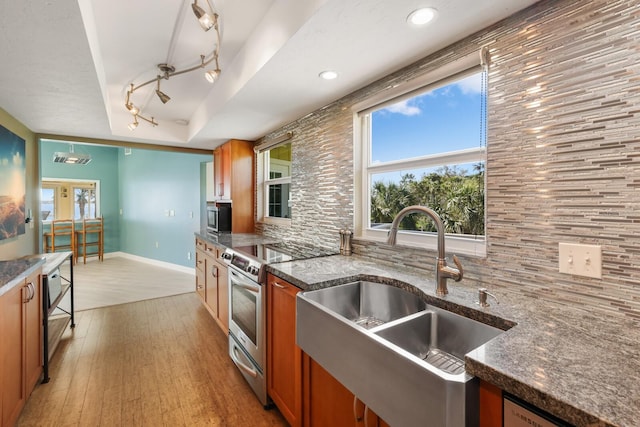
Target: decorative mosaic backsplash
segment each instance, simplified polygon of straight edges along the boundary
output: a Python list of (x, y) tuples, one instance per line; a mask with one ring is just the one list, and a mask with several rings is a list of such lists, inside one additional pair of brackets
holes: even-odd
[[(613, 314), (640, 319), (640, 4), (636, 1), (582, 0), (544, 1), (493, 26), (296, 121), (264, 138), (271, 139), (293, 130), (292, 227), (259, 224), (259, 232), (326, 247), (339, 247), (339, 229), (353, 227), (353, 119), (351, 106), (399, 82), (409, 80), (488, 44), (492, 58), (489, 79), (487, 170), (487, 259), (460, 257), (466, 269), (466, 278), (482, 282), (489, 288), (505, 287), (543, 298)], [(558, 273), (558, 242), (598, 244), (602, 246), (602, 279), (591, 279)], [(398, 264), (407, 264), (407, 258), (416, 260), (411, 267), (434, 269), (429, 261), (434, 255), (424, 250), (394, 247), (354, 239), (354, 252)]]

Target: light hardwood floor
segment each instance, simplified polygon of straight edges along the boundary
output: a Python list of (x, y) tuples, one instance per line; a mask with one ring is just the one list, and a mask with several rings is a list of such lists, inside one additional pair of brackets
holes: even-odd
[(78, 312), (76, 330), (66, 332), (52, 360), (50, 368), (51, 382), (38, 385), (29, 399), (18, 423), (21, 426), (287, 426), (277, 409), (264, 410), (262, 406), (227, 355), (227, 339), (194, 293), (180, 295)]
[[(80, 311), (95, 308), (190, 292), (195, 291), (195, 275), (150, 264), (123, 257), (105, 258), (103, 262), (96, 260), (89, 261), (86, 265), (80, 262), (74, 266), (74, 296), (75, 310)], [(68, 311), (70, 307), (68, 296), (60, 306)], [(61, 267), (61, 273), (68, 276), (68, 262)]]

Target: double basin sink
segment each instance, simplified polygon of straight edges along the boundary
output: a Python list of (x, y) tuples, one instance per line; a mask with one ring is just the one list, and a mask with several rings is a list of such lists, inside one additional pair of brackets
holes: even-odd
[(395, 286), (377, 283), (359, 281), (318, 290), (299, 293), (297, 300), (297, 342), (300, 347), (390, 425), (396, 427), (426, 425), (435, 427), (472, 426), (478, 425), (478, 380), (465, 372), (464, 356), (505, 331), (427, 304), (421, 297)]

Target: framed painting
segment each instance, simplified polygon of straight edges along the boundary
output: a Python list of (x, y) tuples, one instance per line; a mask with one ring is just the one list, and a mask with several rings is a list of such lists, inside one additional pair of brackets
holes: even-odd
[(25, 148), (25, 140), (16, 135), (4, 127), (0, 125), (0, 240), (12, 238), (25, 233), (25, 215), (26, 177)]

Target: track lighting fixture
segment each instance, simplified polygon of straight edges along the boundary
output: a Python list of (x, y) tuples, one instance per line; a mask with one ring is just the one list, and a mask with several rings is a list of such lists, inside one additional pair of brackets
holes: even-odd
[(152, 116), (150, 119), (142, 115), (142, 111), (145, 106), (136, 106), (131, 99), (134, 93), (140, 89), (152, 83), (156, 82), (156, 88), (155, 92), (161, 102), (165, 105), (171, 98), (160, 90), (160, 79), (168, 80), (172, 77), (177, 75), (184, 74), (207, 67), (210, 63), (215, 63), (215, 69), (206, 71), (205, 76), (209, 82), (214, 83), (222, 72), (219, 66), (218, 59), (220, 44), (220, 35), (218, 21), (219, 16), (212, 7), (210, 0), (206, 0), (210, 13), (206, 11), (198, 5), (198, 0), (194, 0), (191, 6), (194, 13), (204, 31), (209, 31), (212, 27), (215, 31), (215, 44), (213, 50), (208, 55), (200, 54), (200, 64), (182, 70), (178, 70), (173, 66), (165, 63), (156, 65), (161, 73), (154, 78), (137, 85), (130, 83), (126, 93), (125, 107), (134, 117), (134, 121), (128, 125), (129, 130), (133, 130), (139, 125), (138, 118), (150, 123), (153, 127), (158, 125)]

